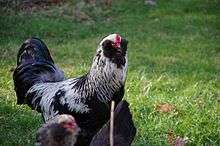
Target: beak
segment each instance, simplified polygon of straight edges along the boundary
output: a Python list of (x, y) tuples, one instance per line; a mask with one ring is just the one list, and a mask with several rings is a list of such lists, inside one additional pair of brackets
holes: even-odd
[(112, 44), (113, 47), (117, 49), (121, 47), (120, 43), (118, 42), (116, 42)]

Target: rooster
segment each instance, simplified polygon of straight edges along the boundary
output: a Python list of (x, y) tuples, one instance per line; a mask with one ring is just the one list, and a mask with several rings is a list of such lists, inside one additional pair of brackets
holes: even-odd
[(36, 110), (42, 114), (43, 118), (46, 122), (51, 119), (61, 114), (70, 114), (75, 118), (81, 130), (79, 134), (76, 146), (88, 146), (92, 138), (103, 125), (109, 119), (110, 101), (113, 100), (118, 103), (122, 100), (124, 93), (124, 87), (126, 79), (127, 65), (127, 47), (128, 41), (120, 36), (119, 34), (110, 34), (102, 39), (98, 45), (97, 50), (90, 69), (85, 75), (77, 78), (65, 79), (63, 72), (55, 65), (53, 60), (47, 47), (43, 41), (37, 38), (30, 38), (23, 43), (18, 53), (17, 60), (17, 66), (14, 72), (13, 76), (18, 105), (19, 104), (28, 104), (32, 109)]
[(63, 114), (58, 116), (54, 119), (50, 120), (51, 121), (45, 124), (40, 128), (39, 128), (37, 132), (36, 137), (37, 143), (36, 141), (35, 146), (74, 146), (75, 142), (76, 142), (77, 136), (80, 130), (74, 118), (70, 115)]

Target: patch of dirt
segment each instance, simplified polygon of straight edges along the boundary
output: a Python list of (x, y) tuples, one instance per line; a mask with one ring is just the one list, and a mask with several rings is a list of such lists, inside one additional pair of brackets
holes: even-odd
[(168, 103), (159, 103), (161, 104), (157, 104), (155, 107), (155, 110), (158, 112), (164, 113), (168, 113), (174, 110), (175, 108), (175, 106)]
[(34, 10), (37, 9), (45, 9), (49, 6), (62, 4), (63, 0), (0, 0), (0, 6), (2, 10), (6, 12), (15, 11), (15, 12), (18, 11), (30, 11), (34, 9)]
[(45, 10), (45, 15), (53, 17), (54, 16), (62, 16), (75, 19), (76, 21), (83, 22), (88, 22), (92, 24), (96, 21), (99, 20), (112, 21), (112, 18), (108, 16), (109, 11), (112, 6), (112, 0), (76, 0), (72, 1), (64, 0), (5, 0), (0, 0), (0, 13), (7, 14), (16, 14), (20, 12), (27, 14), (31, 14), (38, 11)]

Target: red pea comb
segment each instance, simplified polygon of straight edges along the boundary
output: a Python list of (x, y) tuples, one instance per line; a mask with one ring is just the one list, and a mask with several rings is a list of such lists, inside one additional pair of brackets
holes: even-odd
[(115, 40), (113, 46), (116, 48), (120, 48), (121, 40), (122, 39), (120, 35), (117, 34), (115, 38)]

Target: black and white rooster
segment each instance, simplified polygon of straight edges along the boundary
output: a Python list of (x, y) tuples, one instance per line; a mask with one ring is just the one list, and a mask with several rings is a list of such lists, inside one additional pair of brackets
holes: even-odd
[(116, 104), (120, 102), (124, 94), (124, 87), (126, 78), (127, 66), (127, 41), (117, 34), (110, 34), (99, 43), (96, 54), (91, 67), (87, 74), (77, 78), (65, 79), (63, 72), (55, 65), (53, 60), (51, 57), (48, 49), (44, 42), (37, 38), (30, 38), (23, 43), (18, 53), (17, 60), (17, 67), (14, 72), (13, 76), (16, 94), (17, 94), (17, 104), (28, 104), (31, 108), (41, 112), (45, 122), (61, 114), (68, 114), (73, 115), (81, 130), (79, 134), (76, 146), (88, 146), (92, 138), (109, 118), (110, 104), (110, 100), (115, 100)]

